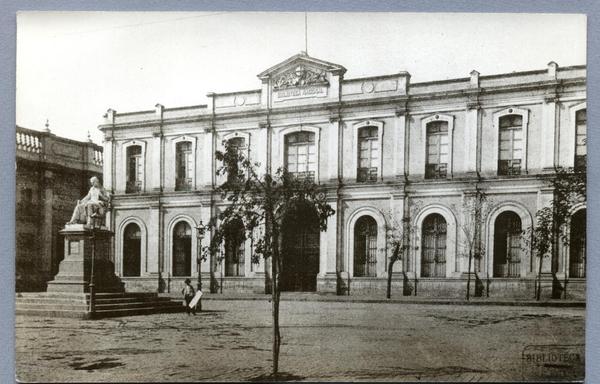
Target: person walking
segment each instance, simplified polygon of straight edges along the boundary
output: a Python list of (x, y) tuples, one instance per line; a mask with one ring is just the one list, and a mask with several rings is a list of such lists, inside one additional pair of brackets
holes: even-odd
[(195, 295), (195, 291), (191, 284), (191, 280), (187, 277), (184, 282), (185, 282), (185, 285), (181, 292), (184, 297), (186, 312), (189, 315), (191, 312), (194, 316), (195, 315), (196, 309), (195, 307), (191, 309), (189, 305)]

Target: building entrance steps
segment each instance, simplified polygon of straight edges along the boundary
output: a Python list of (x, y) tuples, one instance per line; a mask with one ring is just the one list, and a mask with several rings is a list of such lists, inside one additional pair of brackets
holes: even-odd
[[(331, 294), (323, 294), (312, 292), (281, 292), (281, 301), (304, 301), (327, 302), (368, 303), (422, 304), (470, 305), (507, 306), (532, 306), (573, 307), (585, 307), (586, 304), (584, 300), (549, 299), (538, 301), (531, 299), (527, 300), (521, 299), (497, 298), (472, 298), (468, 301), (463, 298), (450, 298), (407, 296), (398, 295), (387, 300), (383, 295), (379, 296), (373, 295), (347, 296)], [(231, 292), (222, 294), (214, 293), (206, 293), (201, 300), (271, 300), (271, 294), (244, 294)], [(175, 298), (180, 298), (180, 295), (173, 293), (159, 295)]]
[(95, 310), (93, 314), (89, 312), (89, 294), (45, 292), (37, 293), (18, 293), (16, 297), (16, 315), (26, 315), (56, 317), (70, 317), (87, 319), (164, 313), (180, 312), (184, 310), (181, 300), (175, 300), (168, 297), (160, 296), (156, 293), (99, 293), (95, 295)]

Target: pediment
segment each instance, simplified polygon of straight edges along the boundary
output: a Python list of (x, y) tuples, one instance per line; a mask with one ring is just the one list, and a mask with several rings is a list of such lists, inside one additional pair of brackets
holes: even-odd
[(306, 53), (302, 52), (264, 71), (257, 76), (261, 79), (273, 79), (273, 85), (274, 89), (282, 89), (307, 85), (318, 84), (328, 85), (327, 77), (327, 73), (331, 73), (335, 75), (340, 75), (346, 72), (346, 69), (342, 66), (308, 56)]

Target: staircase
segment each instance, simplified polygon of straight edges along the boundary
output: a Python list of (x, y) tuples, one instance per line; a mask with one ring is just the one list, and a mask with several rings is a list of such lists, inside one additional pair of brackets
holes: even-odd
[(53, 292), (29, 292), (16, 294), (16, 315), (22, 315), (56, 317), (66, 317), (88, 319), (164, 313), (182, 312), (184, 308), (180, 300), (175, 300), (168, 297), (160, 296), (156, 293), (99, 293), (95, 295), (95, 311), (93, 315), (89, 311), (89, 294)]

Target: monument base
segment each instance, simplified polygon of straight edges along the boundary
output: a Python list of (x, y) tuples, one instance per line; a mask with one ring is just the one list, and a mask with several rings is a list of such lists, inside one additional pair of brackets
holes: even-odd
[(65, 258), (59, 263), (59, 270), (53, 280), (48, 282), (47, 292), (88, 293), (93, 268), (93, 280), (95, 288), (95, 292), (100, 293), (124, 292), (124, 285), (114, 273), (114, 265), (110, 258), (111, 241), (113, 233), (105, 227), (93, 229), (82, 224), (67, 224), (60, 233), (64, 236)]

